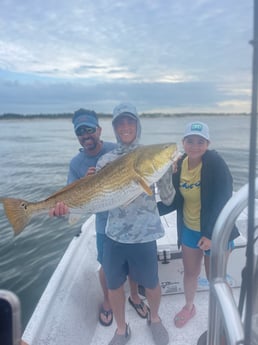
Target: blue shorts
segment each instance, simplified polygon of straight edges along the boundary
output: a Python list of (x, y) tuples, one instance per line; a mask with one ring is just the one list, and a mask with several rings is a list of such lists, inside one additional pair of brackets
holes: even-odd
[(103, 262), (103, 250), (104, 242), (107, 237), (105, 234), (96, 232), (96, 239), (97, 255), (97, 260), (102, 266)]
[[(196, 231), (188, 228), (184, 225), (182, 231), (182, 244), (188, 247), (196, 249), (199, 249), (198, 244), (199, 241), (203, 235), (202, 235), (200, 231)], [(233, 241), (229, 241), (228, 246), (228, 250), (233, 250), (234, 248), (234, 243)], [(203, 251), (205, 255), (210, 256), (210, 250)]]
[(104, 244), (103, 266), (106, 278), (108, 289), (117, 289), (123, 285), (127, 278), (128, 274), (132, 280), (146, 288), (153, 289), (159, 284), (158, 275), (157, 246), (155, 241), (145, 243), (129, 244), (116, 242), (107, 237)]

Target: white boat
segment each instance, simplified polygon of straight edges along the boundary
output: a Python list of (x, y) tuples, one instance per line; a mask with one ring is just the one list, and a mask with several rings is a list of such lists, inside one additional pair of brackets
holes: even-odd
[[(177, 329), (172, 322), (175, 314), (184, 304), (184, 296), (182, 286), (182, 263), (177, 251), (175, 243), (175, 214), (171, 214), (162, 218), (166, 231), (166, 237), (158, 243), (159, 250), (157, 255), (160, 260), (159, 271), (163, 295), (161, 300), (160, 315), (169, 333), (170, 344), (177, 345), (217, 345), (221, 344), (221, 333), (226, 337), (227, 344), (238, 345), (258, 345), (258, 251), (257, 247), (258, 205), (254, 203), (258, 193), (258, 177), (255, 181), (256, 171), (257, 107), (258, 81), (258, 1), (254, 0), (254, 49), (253, 72), (252, 110), (250, 142), (249, 183), (233, 195), (220, 214), (215, 225), (212, 241), (210, 287), (203, 276), (200, 277), (198, 289), (195, 300), (197, 315), (187, 323), (183, 329)], [(74, 238), (48, 284), (24, 332), (21, 345), (106, 345), (112, 337), (115, 331), (115, 322), (109, 327), (102, 327), (98, 321), (98, 307), (101, 302), (102, 295), (98, 279), (95, 243), (94, 216), (84, 224), (80, 236)], [(146, 321), (138, 317), (132, 308), (127, 302), (126, 307), (126, 318), (132, 329), (131, 345), (148, 345), (153, 343)], [(225, 251), (232, 227), (236, 221), (242, 234), (227, 263)], [(244, 265), (246, 269), (242, 279), (241, 272)], [(247, 243), (248, 251), (244, 250)], [(203, 336), (207, 330), (207, 337)]]
[[(23, 345), (72, 345), (100, 345), (108, 344), (115, 331), (115, 322), (109, 327), (102, 327), (98, 321), (98, 308), (102, 300), (102, 294), (97, 274), (98, 266), (96, 259), (94, 216), (91, 216), (82, 227), (81, 234), (73, 239), (50, 280), (23, 334)], [(176, 245), (176, 219), (175, 212), (162, 217), (162, 221), (166, 230), (166, 236), (158, 242), (159, 271), (162, 290), (162, 296), (160, 310), (160, 315), (169, 333), (170, 339), (170, 344), (177, 345), (197, 344), (202, 333), (207, 330), (210, 311), (209, 304), (210, 289), (203, 271), (200, 277), (195, 302), (197, 314), (183, 329), (177, 329), (172, 322), (175, 314), (184, 304), (184, 299), (182, 279), (183, 271), (182, 261)], [(240, 296), (241, 272), (245, 264), (245, 257), (247, 217), (247, 186), (234, 195), (230, 202), (234, 204), (233, 215), (226, 213), (223, 219), (219, 218), (217, 223), (226, 222), (232, 223), (236, 217), (234, 210), (238, 210), (237, 224), (241, 232), (230, 258), (224, 279), (232, 288), (226, 292), (225, 312), (233, 308), (235, 311)], [(131, 327), (132, 333), (130, 344), (141, 345), (153, 344), (150, 331), (144, 319), (139, 318), (127, 301), (126, 306), (126, 318)], [(226, 304), (233, 302), (233, 307)], [(228, 294), (232, 292), (233, 300)], [(241, 331), (239, 336), (244, 336)], [(170, 263), (161, 264), (165, 261)]]

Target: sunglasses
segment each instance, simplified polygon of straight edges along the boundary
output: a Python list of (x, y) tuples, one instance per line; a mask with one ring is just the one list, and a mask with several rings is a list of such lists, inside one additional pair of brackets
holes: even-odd
[(75, 132), (77, 136), (81, 136), (85, 134), (92, 134), (96, 132), (96, 127), (92, 127), (80, 126)]

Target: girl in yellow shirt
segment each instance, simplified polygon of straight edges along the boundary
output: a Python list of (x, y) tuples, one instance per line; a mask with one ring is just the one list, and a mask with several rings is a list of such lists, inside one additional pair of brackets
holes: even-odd
[[(218, 216), (220, 212), (232, 194), (233, 190), (233, 182), (231, 174), (227, 165), (220, 155), (215, 150), (209, 150), (210, 139), (208, 126), (201, 122), (196, 121), (187, 124), (184, 135), (182, 140), (185, 153), (177, 162), (177, 171), (173, 173), (173, 184), (176, 191), (176, 195), (171, 205), (167, 206), (162, 203), (158, 203), (160, 215), (163, 215), (177, 209), (177, 218), (178, 246), (182, 246), (182, 253), (184, 269), (184, 279), (185, 305), (180, 312), (176, 314), (174, 320), (176, 327), (183, 327), (196, 313), (196, 309), (194, 303), (194, 299), (201, 267), (203, 256), (207, 277), (209, 277), (209, 257), (211, 245), (212, 232)], [(228, 248), (229, 252), (233, 247), (233, 239), (239, 235), (237, 228), (234, 228), (231, 234)]]

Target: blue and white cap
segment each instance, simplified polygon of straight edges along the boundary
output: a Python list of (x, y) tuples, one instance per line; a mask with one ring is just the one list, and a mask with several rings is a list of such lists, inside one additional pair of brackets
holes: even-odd
[(81, 108), (81, 109), (78, 110), (74, 112), (74, 115), (72, 121), (74, 125), (74, 130), (76, 131), (80, 126), (84, 126), (88, 127), (95, 128), (99, 126), (98, 121), (97, 115), (94, 111)]
[(185, 138), (192, 135), (196, 135), (202, 137), (207, 140), (210, 141), (209, 130), (208, 126), (205, 123), (196, 121), (197, 122), (191, 122), (187, 124), (185, 130), (183, 138)]

